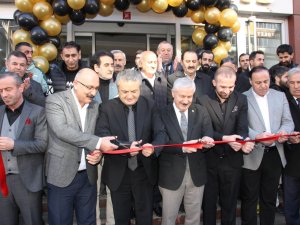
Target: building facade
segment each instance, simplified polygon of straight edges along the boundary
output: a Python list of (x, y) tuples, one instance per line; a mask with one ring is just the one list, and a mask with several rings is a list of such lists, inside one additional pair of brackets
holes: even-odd
[[(150, 10), (146, 13), (139, 12), (132, 4), (126, 12), (121, 12), (115, 9), (112, 15), (107, 17), (98, 16), (90, 20), (87, 19), (84, 25), (78, 26), (69, 23), (63, 27), (63, 31), (61, 35), (62, 42), (68, 40), (74, 40), (82, 46), (82, 56), (86, 59), (98, 49), (112, 50), (113, 49), (121, 49), (126, 53), (129, 67), (134, 64), (134, 59), (136, 50), (155, 50), (159, 42), (163, 40), (169, 41), (173, 44), (176, 55), (180, 55), (181, 52), (186, 49), (196, 48), (191, 37), (196, 24), (189, 17), (177, 18), (171, 11), (160, 14), (157, 14)], [(266, 53), (266, 66), (271, 66), (277, 62), (276, 50), (277, 46), (283, 43), (289, 43), (295, 47), (296, 53), (296, 62), (300, 62), (300, 44), (299, 40), (300, 25), (295, 22), (300, 20), (300, 2), (296, 0), (233, 0), (232, 3), (238, 6), (239, 12), (238, 14), (241, 25), (240, 31), (232, 38), (232, 48), (229, 55), (236, 57), (240, 54), (260, 49)], [(9, 40), (10, 32), (18, 27), (13, 20), (13, 14), (16, 9), (12, 0), (1, 0), (0, 5), (0, 55), (2, 64), (5, 57), (11, 48)]]

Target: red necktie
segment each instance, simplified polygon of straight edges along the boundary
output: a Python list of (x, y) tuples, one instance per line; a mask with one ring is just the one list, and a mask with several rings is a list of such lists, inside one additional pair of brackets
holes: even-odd
[(1, 192), (4, 197), (7, 197), (8, 195), (8, 187), (6, 181), (6, 175), (4, 166), (1, 151), (0, 154), (0, 184)]

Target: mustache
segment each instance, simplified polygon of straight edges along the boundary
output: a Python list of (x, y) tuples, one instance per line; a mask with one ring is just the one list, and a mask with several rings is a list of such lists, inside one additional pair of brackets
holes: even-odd
[(193, 66), (189, 66), (188, 69), (195, 69), (195, 67)]

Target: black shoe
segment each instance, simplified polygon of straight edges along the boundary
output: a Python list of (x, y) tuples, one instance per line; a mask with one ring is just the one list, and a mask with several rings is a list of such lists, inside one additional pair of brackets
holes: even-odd
[(154, 207), (153, 209), (154, 213), (159, 217), (162, 217), (162, 207), (160, 206), (156, 206), (158, 207)]

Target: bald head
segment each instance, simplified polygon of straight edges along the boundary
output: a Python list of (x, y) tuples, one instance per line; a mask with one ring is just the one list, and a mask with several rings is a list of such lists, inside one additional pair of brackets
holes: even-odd
[(75, 77), (73, 84), (74, 84), (74, 91), (81, 106), (84, 106), (85, 104), (89, 104), (92, 101), (96, 94), (99, 88), (99, 78), (97, 73), (93, 70), (88, 68), (84, 68), (84, 69), (79, 70)]
[(157, 58), (156, 54), (152, 51), (145, 51), (141, 53), (141, 57), (139, 62), (142, 74), (143, 72), (144, 74), (144, 75), (150, 78), (152, 78), (156, 72), (157, 70)]

